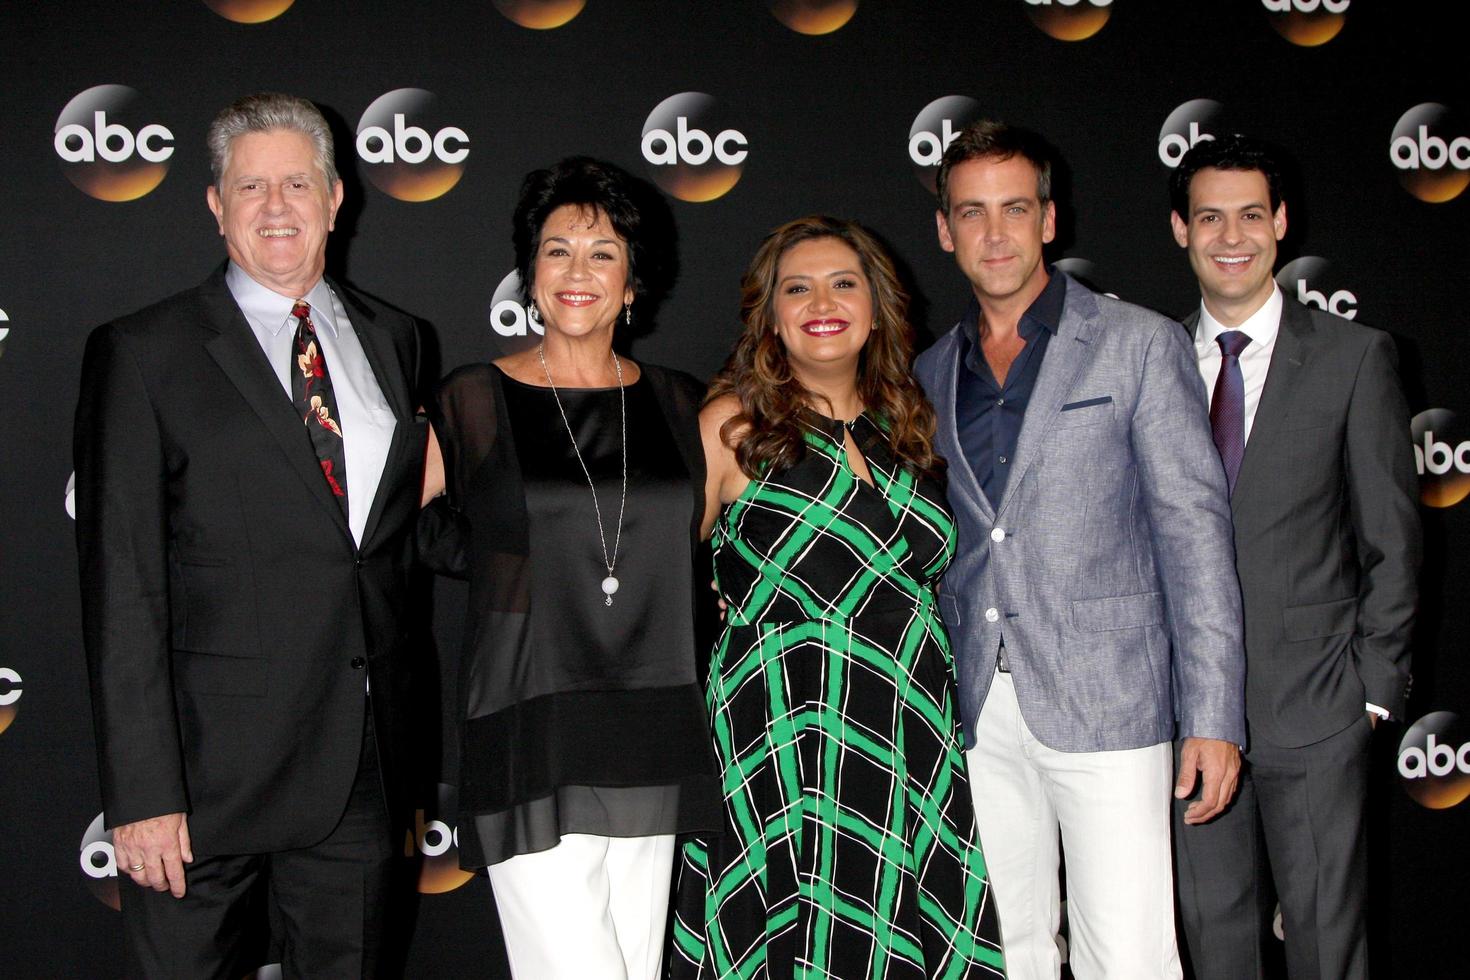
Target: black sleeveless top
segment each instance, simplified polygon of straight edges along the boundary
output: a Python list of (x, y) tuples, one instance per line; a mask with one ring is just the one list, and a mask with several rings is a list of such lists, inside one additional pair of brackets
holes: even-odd
[(477, 867), (555, 845), (566, 832), (630, 837), (718, 828), (721, 803), (701, 692), (695, 676), (693, 556), (705, 480), (697, 424), (700, 387), (692, 379), (645, 365), (640, 379), (626, 387), (628, 486), (615, 572), (620, 584), (609, 605), (600, 584), (607, 575), (589, 484), (571, 447), (569, 425), (596, 487), (608, 552), (617, 536), (623, 453), (618, 389), (558, 389), (565, 424), (550, 389), (518, 383), (491, 365), (470, 365), (448, 376), (430, 409), (445, 458), (448, 495), (424, 520), (444, 524), (446, 508), (459, 540), (458, 570), (471, 580), (461, 674), (460, 854), (465, 867)]

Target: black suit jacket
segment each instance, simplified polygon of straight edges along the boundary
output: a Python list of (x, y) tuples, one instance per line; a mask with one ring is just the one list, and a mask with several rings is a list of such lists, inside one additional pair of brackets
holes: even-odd
[(416, 323), (334, 284), (397, 423), (360, 549), (326, 484), (303, 425), (225, 284), (222, 268), (200, 286), (95, 330), (87, 343), (75, 426), (76, 508), (84, 631), (107, 826), (177, 811), (187, 811), (195, 854), (255, 853), (309, 845), (327, 836), (345, 807), (360, 755), (368, 675), (385, 782), (392, 791), (406, 679), (406, 582), (428, 425), (415, 417), (419, 348)]
[[(1410, 637), (1416, 606), (1421, 536), (1408, 408), (1396, 370), (1396, 352), (1388, 334), (1286, 300), (1270, 367), (1231, 500), (1237, 564), (1243, 594), (1247, 661), (1246, 711), (1251, 737), (1286, 747), (1309, 744), (1341, 730), (1362, 715), (1367, 701), (1402, 716), (1409, 686)], [(1199, 311), (1184, 321), (1193, 337)]]

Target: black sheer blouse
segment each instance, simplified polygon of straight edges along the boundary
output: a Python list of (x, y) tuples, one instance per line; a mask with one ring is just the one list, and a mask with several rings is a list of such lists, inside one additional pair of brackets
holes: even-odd
[(703, 388), (686, 375), (644, 365), (640, 379), (626, 387), (628, 487), (616, 572), (620, 585), (609, 606), (600, 585), (606, 574), (591, 490), (570, 444), (568, 423), (596, 486), (607, 548), (613, 547), (623, 486), (619, 389), (559, 389), (566, 425), (549, 389), (518, 383), (491, 365), (471, 365), (453, 372), (442, 384), (430, 409), (445, 459), (448, 496), (426, 511), (425, 522), (440, 529), (433, 553), (446, 553), (442, 527), (451, 523), (458, 539), (454, 568), (471, 583), (460, 674), (460, 855), (464, 867), (482, 866), (553, 846), (567, 833), (631, 836), (691, 832), (719, 827), (721, 801), (702, 696), (695, 672), (693, 562), (703, 501), (704, 466), (696, 418)]

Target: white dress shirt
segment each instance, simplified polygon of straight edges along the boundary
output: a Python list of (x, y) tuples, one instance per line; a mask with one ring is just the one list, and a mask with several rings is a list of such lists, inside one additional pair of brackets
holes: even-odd
[(1248, 444), (1256, 412), (1265, 383), (1278, 332), (1284, 299), (1279, 287), (1273, 286), (1271, 297), (1238, 327), (1228, 327), (1219, 323), (1202, 303), (1195, 336), (1195, 347), (1201, 374), (1212, 399), (1215, 385), (1222, 361), (1222, 354), (1217, 339), (1220, 334), (1233, 329), (1245, 333), (1251, 340), (1239, 357), (1244, 385), (1244, 440)]
[[(341, 302), (323, 278), (305, 297), (332, 383), (344, 445), (349, 529), (360, 547), (367, 519), (378, 487), (397, 423)], [(291, 396), (291, 370), (296, 322), (291, 313), (295, 300), (272, 291), (254, 280), (232, 261), (226, 272), (226, 284), (280, 381), (289, 403)]]
[[(1239, 357), (1244, 387), (1244, 436), (1247, 446), (1265, 383), (1279, 330), (1284, 298), (1279, 286), (1274, 286), (1271, 295), (1262, 306), (1237, 327), (1228, 327), (1219, 323), (1202, 302), (1194, 340), (1200, 373), (1212, 398), (1223, 357), (1217, 338), (1221, 333), (1234, 329), (1246, 334), (1251, 340)], [(1367, 702), (1366, 710), (1383, 718), (1390, 718), (1390, 712), (1377, 705)]]

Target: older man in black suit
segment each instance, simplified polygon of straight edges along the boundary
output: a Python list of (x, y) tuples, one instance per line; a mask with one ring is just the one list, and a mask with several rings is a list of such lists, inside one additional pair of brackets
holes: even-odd
[(1297, 304), (1271, 278), (1278, 243), (1288, 227), (1279, 167), (1269, 148), (1245, 137), (1227, 137), (1199, 144), (1185, 156), (1172, 178), (1172, 227), (1198, 278), (1203, 304), (1187, 320), (1206, 386), (1212, 391), (1211, 422), (1231, 490), (1237, 568), (1243, 592), (1247, 667), (1246, 705), (1249, 739), (1239, 796), (1231, 809), (1210, 823), (1186, 826), (1182, 801), (1176, 812), (1175, 840), (1185, 935), (1197, 977), (1225, 980), (1259, 976), (1266, 909), (1256, 867), (1264, 855), (1281, 902), (1288, 971), (1292, 978), (1366, 977), (1364, 815), (1370, 734), (1380, 718), (1401, 716), (1409, 685), (1409, 653), (1421, 543), (1407, 405), (1397, 374), (1393, 343), (1387, 334)]
[(375, 972), (391, 856), (390, 807), (405, 680), (405, 583), (427, 428), (415, 415), (419, 347), (416, 323), (324, 278), (326, 241), (343, 197), (327, 123), (309, 101), (262, 94), (242, 99), (219, 114), (208, 133), (215, 181), (206, 194), (230, 260), (201, 285), (95, 330), (87, 345), (75, 431), (77, 516), (84, 622), (106, 823), (113, 829), (117, 864), (128, 876), (121, 899), (131, 972), (152, 977), (239, 977), (249, 969), (247, 941), (268, 899), (283, 925), (287, 976), (363, 976)]

